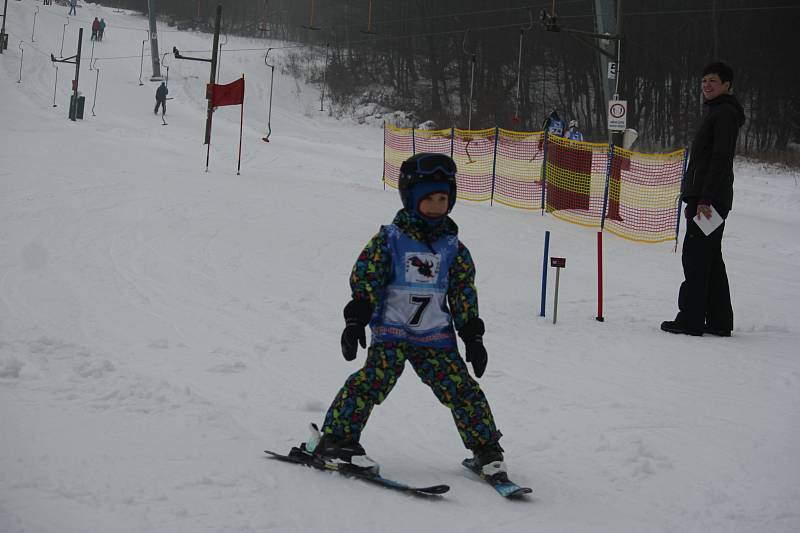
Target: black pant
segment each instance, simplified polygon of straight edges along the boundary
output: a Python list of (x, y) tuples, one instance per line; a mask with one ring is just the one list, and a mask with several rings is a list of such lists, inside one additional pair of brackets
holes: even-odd
[(162, 114), (166, 114), (166, 100), (157, 100), (156, 106), (155, 106), (154, 110), (154, 114), (158, 113), (159, 106), (163, 107), (162, 108)]
[[(733, 311), (731, 302), (729, 284), (725, 266), (722, 256), (722, 239), (725, 222), (707, 237), (691, 218), (687, 217), (687, 228), (682, 251), (682, 262), (685, 279), (681, 285), (678, 300), (679, 312), (675, 321), (688, 329), (703, 331), (704, 325), (721, 330), (733, 330)], [(696, 206), (691, 203), (687, 207), (690, 214), (696, 213)], [(728, 215), (727, 210), (717, 209), (724, 218)]]

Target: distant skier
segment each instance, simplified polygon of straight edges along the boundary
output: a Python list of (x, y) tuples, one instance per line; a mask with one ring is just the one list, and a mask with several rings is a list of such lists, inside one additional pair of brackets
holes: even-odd
[(154, 114), (158, 114), (159, 105), (162, 109), (162, 115), (165, 115), (166, 111), (166, 101), (168, 93), (168, 88), (163, 80), (160, 85), (156, 91), (156, 105), (154, 109)]
[(101, 18), (99, 24), (98, 36), (98, 40), (102, 41), (103, 40), (104, 32), (106, 25), (104, 18)]
[(68, 4), (70, 8), (68, 15), (77, 15), (76, 11), (77, 1), (78, 0), (68, 0)]
[(95, 17), (91, 27), (92, 32), (91, 35), (91, 41), (97, 41), (99, 33), (100, 25), (99, 18)]
[(559, 136), (559, 137), (563, 136), (564, 130), (564, 121), (560, 117), (556, 109), (554, 109), (550, 114), (544, 121), (542, 126), (543, 130), (548, 132), (551, 135)]
[(579, 129), (579, 124), (577, 120), (574, 119), (569, 122), (569, 127), (565, 135), (567, 139), (578, 141), (584, 141), (583, 136)]
[(439, 401), (450, 409), (457, 429), (465, 447), (471, 450), (484, 475), (508, 480), (500, 440), (488, 402), (478, 383), (471, 376), (458, 350), (456, 331), (465, 344), (467, 362), (471, 363), (475, 377), (482, 377), (487, 363), (487, 353), (483, 344), (484, 324), (479, 317), (474, 264), (469, 251), (458, 238), (458, 227), (448, 215), (456, 201), (456, 164), (448, 155), (419, 152), (404, 162), (400, 169), (399, 190), (403, 206), (390, 225), (383, 226), (360, 253), (350, 276), (352, 299), (344, 308), (345, 327), (341, 339), (342, 354), (347, 361), (355, 359), (359, 345), (366, 347), (366, 325), (371, 328), (371, 342), (363, 368), (348, 378), (327, 412), (318, 442), (308, 442), (307, 449), (326, 462), (346, 463), (369, 470), (377, 470), (377, 464), (369, 458), (359, 441), (373, 407), (383, 402), (394, 386), (408, 361), (423, 382), (431, 388)]

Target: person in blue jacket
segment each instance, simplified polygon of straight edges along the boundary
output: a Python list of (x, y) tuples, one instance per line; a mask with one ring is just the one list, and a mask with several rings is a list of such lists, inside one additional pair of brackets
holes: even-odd
[(542, 128), (551, 135), (559, 136), (559, 137), (563, 136), (565, 123), (563, 119), (561, 119), (556, 109), (555, 108), (545, 120), (544, 120)]
[(307, 449), (326, 462), (345, 462), (358, 467), (377, 470), (377, 464), (369, 458), (360, 442), (360, 437), (374, 406), (381, 404), (388, 396), (408, 362), (423, 382), (431, 388), (440, 402), (449, 408), (464, 446), (471, 451), (486, 476), (507, 476), (500, 439), (488, 401), (476, 380), (471, 376), (459, 352), (456, 334), (465, 342), (466, 358), (477, 378), (483, 375), (488, 358), (483, 342), (484, 324), (479, 316), (474, 264), (468, 248), (459, 240), (457, 224), (448, 216), (456, 201), (456, 164), (448, 155), (420, 152), (406, 160), (400, 168), (399, 190), (403, 206), (390, 225), (382, 226), (358, 256), (350, 277), (352, 299), (344, 308), (345, 327), (341, 337), (342, 354), (348, 362), (356, 358), (358, 346), (366, 347), (366, 327), (371, 329), (371, 341), (363, 367), (348, 378), (327, 411), (319, 441), (307, 443)]
[(565, 136), (568, 139), (582, 142), (584, 139), (582, 134), (579, 130), (579, 125), (578, 120), (574, 119), (569, 122), (569, 126)]

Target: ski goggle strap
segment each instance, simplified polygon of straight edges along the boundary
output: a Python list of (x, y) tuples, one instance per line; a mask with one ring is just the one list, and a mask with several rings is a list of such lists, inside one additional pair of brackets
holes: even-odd
[(439, 172), (447, 176), (455, 176), (457, 171), (455, 163), (449, 156), (442, 154), (426, 154), (414, 160), (411, 164), (415, 164), (415, 168), (410, 168), (406, 167), (405, 172), (418, 175), (430, 175)]

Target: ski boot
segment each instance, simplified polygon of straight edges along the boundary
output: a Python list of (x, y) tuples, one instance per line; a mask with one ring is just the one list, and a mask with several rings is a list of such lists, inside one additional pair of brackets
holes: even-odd
[(507, 468), (503, 460), (503, 448), (496, 442), (480, 445), (473, 449), (474, 461), (479, 468), (484, 477), (493, 479), (497, 481), (504, 482), (508, 482)]
[(367, 456), (363, 447), (356, 441), (350, 438), (337, 438), (331, 434), (320, 435), (317, 425), (311, 424), (311, 431), (312, 435), (305, 445), (306, 451), (333, 468), (341, 470), (351, 470), (378, 475), (380, 469), (378, 463)]

